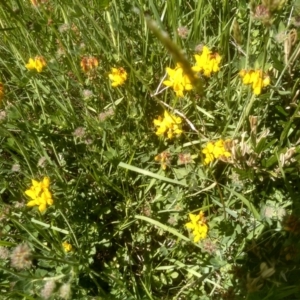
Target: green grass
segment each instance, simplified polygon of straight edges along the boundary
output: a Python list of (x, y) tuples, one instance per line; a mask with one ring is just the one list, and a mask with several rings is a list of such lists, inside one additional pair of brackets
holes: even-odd
[[(239, 299), (299, 299), (300, 256), (299, 173), (299, 60), (298, 22), (300, 11), (299, 1), (238, 1), (124, 0), (40, 1), (36, 7), (30, 1), (8, 0), (0, 3), (0, 80), (4, 88), (0, 108), (0, 286), (2, 299)], [(204, 45), (221, 56), (220, 70), (207, 78), (201, 75), (194, 79), (194, 90), (184, 92), (184, 97), (177, 97), (172, 88), (162, 90), (167, 67), (174, 68), (179, 61), (187, 74), (195, 63), (195, 56)], [(26, 207), (30, 199), (24, 192), (30, 188), (32, 179), (40, 181), (49, 176), (53, 202), (43, 214), (35, 207)], [(182, 135), (171, 139), (157, 136), (153, 120), (163, 115), (164, 110), (182, 118)], [(259, 69), (270, 76), (270, 85), (263, 88), (261, 94), (254, 95), (251, 86), (243, 84), (239, 71), (243, 69)], [(208, 236), (196, 243), (184, 224), (190, 222), (189, 213), (197, 214), (200, 210), (204, 211), (208, 228)], [(216, 159), (210, 164), (204, 164), (205, 155), (202, 151), (210, 141), (216, 142), (221, 139), (232, 141), (228, 147), (231, 157)], [(121, 68), (129, 74), (125, 84), (113, 88), (109, 76), (112, 68)], [(43, 56), (48, 65), (39, 73), (25, 68), (29, 58)], [(84, 73), (79, 63), (85, 57), (95, 57), (100, 64), (89, 73)], [(164, 151), (169, 153), (165, 171), (155, 157)], [(72, 244), (72, 251), (64, 252), (63, 241)], [(180, 27), (187, 29), (185, 38), (180, 35)]]

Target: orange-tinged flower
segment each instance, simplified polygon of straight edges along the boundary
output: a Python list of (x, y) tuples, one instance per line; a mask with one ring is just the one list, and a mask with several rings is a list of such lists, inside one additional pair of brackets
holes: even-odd
[(113, 81), (112, 84), (113, 87), (116, 87), (120, 85), (123, 85), (126, 80), (127, 80), (127, 76), (128, 76), (126, 71), (121, 67), (122, 68), (113, 68), (111, 69), (111, 73), (109, 75), (109, 79)]
[(43, 68), (46, 67), (47, 64), (45, 60), (42, 56), (36, 56), (34, 59), (30, 58), (29, 57), (29, 62), (25, 65), (28, 70), (33, 70), (35, 69), (38, 73), (42, 72)]
[(194, 242), (196, 243), (202, 239), (204, 239), (207, 237), (208, 227), (206, 223), (206, 222), (203, 211), (200, 211), (198, 215), (190, 214), (189, 213), (189, 217), (191, 221), (185, 224), (185, 226), (189, 229), (191, 229), (194, 236)]
[(163, 152), (154, 157), (155, 161), (157, 161), (161, 163), (162, 170), (166, 170), (167, 167), (170, 163), (170, 153), (167, 151), (163, 151)]
[(86, 73), (96, 69), (98, 67), (99, 63), (97, 58), (95, 57), (83, 57), (81, 60), (80, 65), (83, 71), (84, 72)]
[(196, 55), (194, 56), (196, 60), (196, 65), (192, 67), (193, 71), (203, 73), (204, 76), (209, 77), (210, 77), (212, 73), (217, 73), (220, 69), (219, 65), (221, 61), (221, 56), (217, 53), (212, 53), (207, 46), (203, 46), (201, 55)]

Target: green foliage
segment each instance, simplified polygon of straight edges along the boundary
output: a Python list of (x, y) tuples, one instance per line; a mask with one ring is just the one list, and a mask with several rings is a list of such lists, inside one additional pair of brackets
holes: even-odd
[[(209, 1), (149, 1), (137, 0), (67, 1), (51, 0), (21, 1), (7, 0), (0, 3), (0, 80), (0, 148), (0, 259), (1, 295), (3, 299), (265, 299), (299, 299), (300, 246), (299, 165), (299, 63), (300, 44), (298, 38), (300, 11), (298, 1)], [(207, 77), (197, 73), (197, 87), (190, 91), (184, 90), (184, 97), (177, 98), (172, 88), (166, 89), (163, 83), (167, 67), (174, 69), (178, 61), (186, 72), (193, 74), (191, 67), (204, 45), (222, 57), (219, 71)], [(34, 180), (41, 181), (45, 176), (50, 178), (50, 188), (54, 203), (41, 213), (37, 206), (27, 207), (29, 197), (25, 194)], [(183, 135), (170, 139), (156, 135), (153, 120), (163, 116), (164, 109), (181, 118)], [(209, 230), (207, 238), (196, 243), (184, 224), (190, 222), (189, 214), (197, 215), (200, 211), (204, 211)], [(243, 84), (242, 70), (261, 70), (270, 77), (270, 83), (257, 95), (253, 94), (253, 86)], [(231, 157), (222, 156), (205, 165), (202, 149), (221, 140)], [(129, 75), (123, 85), (113, 87), (109, 78), (112, 68), (120, 68)], [(47, 66), (40, 72), (25, 68), (29, 60), (39, 56), (45, 59)], [(88, 58), (99, 64), (85, 73), (82, 66), (89, 63)], [(72, 250), (68, 252), (62, 243), (71, 244)]]

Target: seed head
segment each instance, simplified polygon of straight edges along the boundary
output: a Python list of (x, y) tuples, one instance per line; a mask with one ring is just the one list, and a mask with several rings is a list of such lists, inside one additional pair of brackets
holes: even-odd
[(42, 290), (41, 291), (41, 297), (44, 299), (49, 299), (53, 293), (54, 290), (56, 285), (55, 282), (56, 281), (51, 280), (49, 281), (47, 281), (44, 286)]
[(59, 295), (61, 298), (66, 300), (70, 298), (71, 292), (71, 285), (68, 283), (66, 283), (61, 286), (59, 291)]
[(0, 250), (0, 259), (1, 259), (5, 260), (9, 258), (9, 254), (10, 254), (8, 249), (6, 247), (2, 247), (1, 245)]
[(189, 31), (187, 27), (182, 26), (178, 28), (177, 31), (179, 36), (184, 39), (187, 38)]
[(78, 127), (73, 133), (74, 136), (80, 138), (82, 138), (85, 134), (85, 128), (83, 127)]
[(11, 266), (16, 269), (19, 270), (26, 269), (30, 267), (32, 263), (31, 256), (31, 250), (28, 244), (20, 244), (13, 250), (10, 256), (11, 262)]

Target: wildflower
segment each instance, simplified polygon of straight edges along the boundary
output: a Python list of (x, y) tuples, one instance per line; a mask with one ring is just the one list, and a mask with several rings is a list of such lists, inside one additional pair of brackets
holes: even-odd
[(8, 259), (10, 254), (8, 249), (4, 247), (0, 246), (0, 259), (4, 260)]
[(201, 55), (197, 55), (197, 54), (194, 56), (196, 60), (196, 65), (192, 67), (193, 71), (203, 73), (204, 76), (209, 77), (211, 76), (211, 73), (215, 73), (219, 71), (220, 68), (219, 65), (221, 61), (221, 56), (217, 53), (212, 53), (207, 46), (203, 46)]
[(43, 181), (39, 182), (35, 180), (32, 180), (32, 185), (29, 190), (24, 191), (26, 192), (24, 193), (32, 199), (27, 203), (27, 207), (38, 206), (40, 212), (44, 212), (46, 209), (47, 205), (52, 205), (53, 203), (52, 195), (49, 190), (50, 181), (48, 177), (44, 177)]
[(39, 167), (45, 167), (45, 165), (47, 158), (44, 156), (40, 158), (37, 165)]
[(87, 99), (92, 97), (93, 96), (93, 92), (90, 90), (85, 90), (87, 89), (83, 90), (82, 94), (83, 96), (83, 98)]
[(193, 161), (193, 159), (190, 153), (182, 153), (178, 154), (178, 163), (179, 165), (192, 163)]
[(30, 58), (28, 64), (25, 65), (28, 70), (32, 70), (36, 69), (36, 71), (40, 73), (47, 64), (45, 60), (42, 56), (36, 56), (34, 59)]
[(272, 218), (274, 214), (274, 208), (269, 206), (266, 206), (263, 213), (265, 214), (263, 215), (267, 218)]
[(256, 95), (260, 95), (263, 87), (265, 87), (269, 85), (270, 83), (270, 77), (265, 74), (260, 70), (251, 70), (247, 71), (245, 70), (241, 70), (239, 73), (243, 80), (243, 84), (247, 85), (250, 84), (252, 85), (253, 93)]
[(69, 30), (70, 28), (70, 24), (66, 23), (63, 24), (58, 27), (59, 32), (62, 33)]
[(44, 299), (49, 299), (53, 293), (54, 289), (55, 289), (56, 285), (54, 280), (50, 280), (46, 282), (42, 290), (41, 291), (41, 297)]
[(94, 70), (98, 67), (99, 63), (97, 58), (93, 57), (83, 57), (81, 60), (80, 65), (83, 71), (84, 72), (86, 73), (90, 71)]
[(182, 26), (178, 28), (177, 29), (178, 35), (182, 38), (184, 39), (187, 38), (189, 31), (187, 27)]
[(209, 240), (210, 239), (205, 239), (207, 240), (203, 241), (203, 251), (207, 252), (208, 254), (212, 255), (216, 252), (217, 248), (216, 244)]
[(178, 97), (183, 97), (183, 90), (188, 90), (186, 91), (192, 90), (193, 87), (189, 78), (184, 72), (183, 69), (180, 64), (177, 63), (177, 64), (174, 70), (168, 67), (166, 69), (167, 75), (168, 73), (169, 79), (164, 81), (163, 80), (163, 84), (169, 87), (172, 87)]
[(99, 114), (98, 117), (101, 122), (103, 122), (108, 118), (114, 115), (114, 113), (115, 113), (113, 108), (112, 107), (107, 110)]
[(120, 85), (123, 85), (124, 83), (127, 79), (127, 73), (122, 67), (120, 68), (113, 68), (111, 69), (111, 73), (109, 75), (109, 79), (113, 81), (112, 84), (113, 87), (116, 87)]
[(255, 7), (254, 16), (254, 18), (263, 23), (267, 25), (270, 23), (271, 15), (269, 8), (263, 5), (259, 5)]
[(64, 249), (65, 252), (69, 252), (72, 251), (73, 248), (71, 244), (66, 241), (62, 243), (62, 245)]
[(154, 157), (155, 161), (157, 161), (161, 163), (161, 166), (164, 171), (170, 163), (170, 158), (169, 160), (170, 154), (168, 151), (163, 151), (163, 152)]
[(5, 120), (7, 115), (6, 111), (2, 110), (0, 110), (0, 122)]
[(221, 139), (216, 142), (209, 142), (206, 146), (202, 151), (203, 154), (205, 154), (204, 164), (208, 164), (211, 162), (215, 159), (224, 158), (222, 159), (227, 158), (231, 156), (231, 153), (225, 148), (227, 148), (226, 144), (229, 143), (229, 139), (225, 141)]
[(25, 269), (30, 267), (32, 262), (31, 257), (31, 250), (28, 244), (20, 244), (13, 250), (10, 256), (11, 262), (11, 266), (16, 269), (20, 270)]
[(73, 133), (74, 136), (80, 138), (81, 138), (86, 134), (85, 129), (84, 127), (78, 127), (78, 129), (77, 127)]
[(4, 97), (4, 86), (1, 82), (0, 85), (0, 102)]
[(204, 50), (203, 49), (204, 45), (203, 44), (200, 44), (196, 45), (196, 46), (194, 50), (195, 52), (200, 53)]
[(191, 229), (194, 236), (194, 241), (196, 244), (199, 240), (204, 239), (206, 238), (208, 230), (208, 226), (205, 222), (205, 219), (204, 214), (201, 210), (198, 215), (190, 214), (189, 215), (191, 222), (186, 223), (185, 226), (189, 229)]
[(153, 124), (158, 127), (156, 133), (157, 136), (164, 135), (166, 132), (169, 139), (172, 139), (174, 134), (178, 136), (183, 132), (181, 128), (182, 119), (181, 118), (171, 114), (166, 111), (164, 111), (164, 118), (163, 118), (159, 116), (158, 119), (154, 119)]
[(11, 169), (12, 172), (20, 172), (20, 171), (21, 168), (19, 164), (14, 164)]
[(59, 295), (61, 298), (66, 300), (70, 298), (71, 294), (71, 285), (69, 283), (65, 283), (60, 287), (59, 294)]

